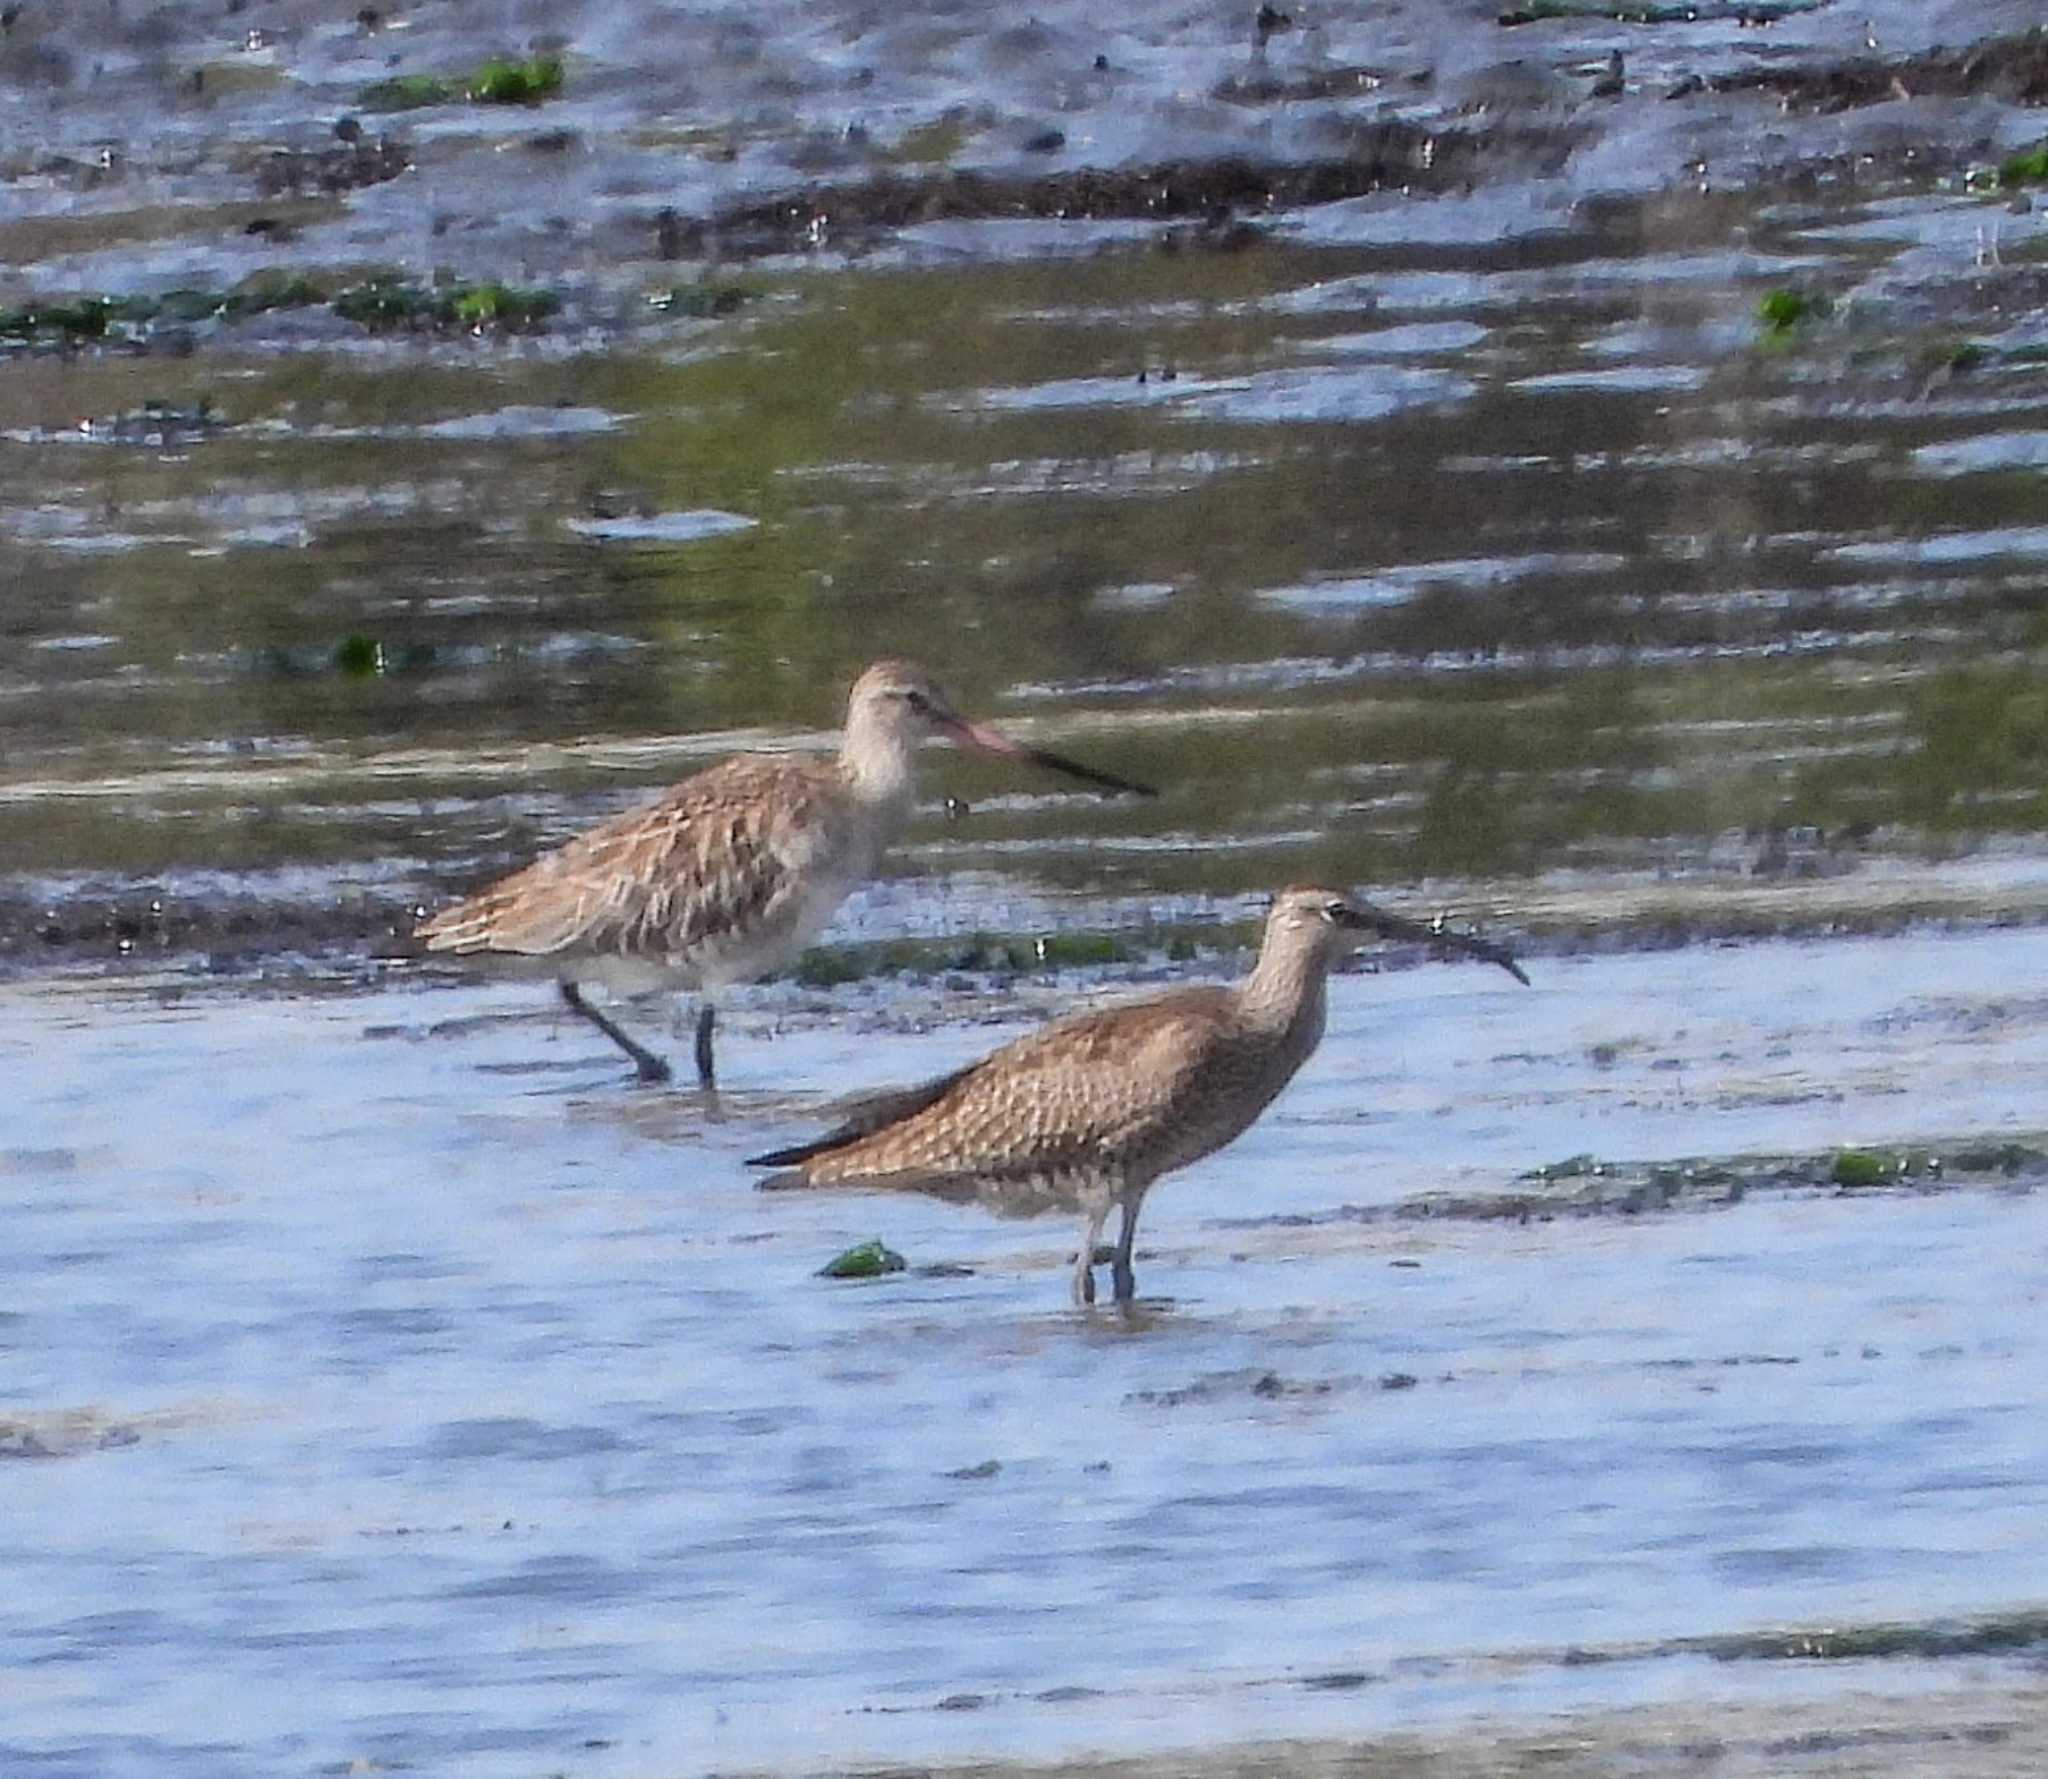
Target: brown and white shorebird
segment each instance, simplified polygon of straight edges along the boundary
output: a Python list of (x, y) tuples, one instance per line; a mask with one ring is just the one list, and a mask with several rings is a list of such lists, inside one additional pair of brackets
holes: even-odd
[(1027, 761), (1110, 792), (1153, 795), (1152, 789), (1019, 742), (990, 725), (967, 721), (924, 669), (897, 659), (873, 663), (854, 684), (837, 756), (740, 754), (681, 781), (654, 802), (601, 823), (482, 891), (424, 921), (414, 936), (431, 952), (491, 959), (527, 974), (554, 975), (568, 1008), (600, 1028), (632, 1058), (642, 1081), (669, 1080), (670, 1066), (583, 998), (582, 984), (595, 982), (627, 994), (677, 987), (700, 992), (695, 1058), (700, 1083), (712, 1088), (715, 994), (721, 987), (759, 977), (789, 962), (822, 930), (847, 894), (868, 877), (907, 821), (913, 799), (916, 750), (928, 737), (943, 737), (980, 752)]
[(1388, 914), (1327, 888), (1297, 886), (1281, 891), (1272, 904), (1255, 968), (1235, 986), (1191, 986), (1154, 998), (1062, 1018), (941, 1080), (866, 1101), (842, 1126), (819, 1139), (752, 1158), (750, 1164), (794, 1170), (763, 1182), (767, 1188), (848, 1186), (914, 1190), (983, 1205), (1005, 1216), (1078, 1209), (1083, 1229), (1072, 1284), (1076, 1304), (1093, 1304), (1095, 1247), (1111, 1207), (1123, 1212), (1111, 1270), (1115, 1299), (1128, 1304), (1135, 1291), (1131, 1248), (1141, 1202), (1154, 1181), (1229, 1144), (1255, 1121), (1314, 1051), (1324, 1032), (1329, 968), (1370, 934), (1425, 941), (1494, 963), (1528, 983), (1510, 952), (1488, 941)]

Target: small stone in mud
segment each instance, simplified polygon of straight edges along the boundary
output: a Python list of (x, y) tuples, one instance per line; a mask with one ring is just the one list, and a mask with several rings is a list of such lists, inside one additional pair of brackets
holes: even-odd
[(841, 1253), (820, 1270), (817, 1276), (835, 1279), (869, 1279), (905, 1270), (907, 1263), (903, 1257), (876, 1239), (855, 1246)]
[(1379, 1381), (1383, 1391), (1401, 1391), (1415, 1388), (1419, 1380), (1414, 1375), (1401, 1372), (1392, 1372), (1382, 1376)]
[(999, 1461), (992, 1458), (980, 1463), (953, 1469), (943, 1473), (946, 1478), (954, 1480), (985, 1480), (993, 1478), (1000, 1473), (1001, 1465)]
[(1371, 1684), (1373, 1678), (1366, 1673), (1355, 1671), (1339, 1671), (1328, 1673), (1304, 1676), (1300, 1683), (1308, 1689), (1322, 1691), (1347, 1691), (1359, 1689)]

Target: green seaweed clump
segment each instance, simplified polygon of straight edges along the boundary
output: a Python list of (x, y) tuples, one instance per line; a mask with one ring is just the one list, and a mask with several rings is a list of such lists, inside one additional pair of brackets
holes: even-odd
[(360, 633), (352, 633), (336, 646), (333, 656), (334, 667), (350, 677), (371, 677), (383, 672), (386, 664), (383, 647), (377, 640)]
[(560, 309), (560, 298), (543, 289), (508, 286), (494, 281), (479, 285), (458, 287), (453, 294), (453, 317), (458, 324), (474, 329), (490, 326), (517, 330), (530, 329)]
[(819, 1271), (818, 1277), (837, 1279), (867, 1279), (905, 1270), (907, 1263), (901, 1255), (890, 1249), (877, 1238), (857, 1245), (841, 1253)]
[(332, 308), (343, 318), (373, 329), (393, 328), (421, 324), (430, 320), (434, 301), (433, 294), (418, 286), (396, 281), (374, 279), (336, 294)]
[(328, 293), (303, 275), (276, 270), (263, 270), (252, 274), (220, 297), (215, 312), (228, 319), (261, 314), (282, 308), (309, 307), (325, 304), (329, 300)]
[(436, 289), (390, 278), (373, 278), (333, 297), (334, 312), (374, 331), (448, 329), (529, 331), (560, 309), (560, 299), (552, 292), (491, 282), (477, 285), (455, 284)]
[(363, 89), (357, 96), (356, 104), (361, 110), (387, 112), (419, 108), (452, 102), (458, 97), (457, 88), (441, 77), (429, 75), (406, 75), (379, 81)]
[(1842, 1149), (1835, 1155), (1830, 1175), (1831, 1181), (1837, 1186), (1850, 1189), (1868, 1188), (1882, 1184), (1888, 1176), (1889, 1168), (1883, 1158), (1871, 1152), (1854, 1149)]
[(1999, 169), (1999, 181), (2002, 186), (2011, 187), (2027, 184), (2048, 183), (2048, 138), (2032, 148), (2004, 162)]
[(1826, 298), (1781, 286), (1765, 294), (1758, 304), (1757, 314), (1770, 337), (1783, 338), (1804, 322), (1823, 316), (1829, 311)]
[(464, 98), (476, 103), (536, 105), (560, 92), (564, 78), (563, 62), (557, 57), (542, 56), (523, 60), (495, 58), (483, 64), (470, 78), (459, 82), (431, 74), (401, 75), (374, 83), (357, 93), (357, 108), (373, 112), (392, 112), (452, 103)]
[(28, 342), (40, 339), (73, 342), (105, 338), (110, 320), (116, 316), (116, 307), (108, 298), (93, 296), (66, 302), (39, 302), (0, 312), (0, 339)]
[(469, 82), (468, 97), (476, 103), (535, 105), (558, 93), (563, 85), (563, 65), (558, 57), (543, 56), (521, 61), (495, 59), (485, 64)]

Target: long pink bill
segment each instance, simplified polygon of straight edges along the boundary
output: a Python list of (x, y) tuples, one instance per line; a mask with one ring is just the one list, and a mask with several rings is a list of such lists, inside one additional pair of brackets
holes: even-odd
[(958, 719), (945, 725), (946, 732), (962, 746), (999, 757), (1023, 760), (1107, 792), (1156, 798), (1157, 788), (1102, 771), (1054, 752), (1023, 744), (991, 725)]

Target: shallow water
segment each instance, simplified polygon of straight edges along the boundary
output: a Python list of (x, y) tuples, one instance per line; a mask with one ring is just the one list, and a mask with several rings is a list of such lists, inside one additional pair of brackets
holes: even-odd
[[(1667, 87), (2033, 24), (2028, 6), (1814, 8), (1768, 29), (1577, 20), (1516, 30), (1399, 1), (1247, 50), (1240, 21), (1054, 8), (1015, 30), (766, 7), (650, 33), (639, 6), (434, 7), (363, 30), (283, 0), (261, 19), (131, 7), (88, 69), (33, 7), (0, 31), (0, 87), (35, 138), (0, 150), (0, 302), (222, 288), (260, 269), (543, 284), (563, 305), (536, 333), (373, 333), (320, 305), (139, 324), (94, 347), (0, 352), (0, 1453), (0, 1765), (96, 1779), (352, 1770), (597, 1775), (1131, 1751), (1585, 1720), (1636, 1704), (1927, 1699), (2038, 1673), (2048, 1583), (2041, 1321), (2047, 718), (2039, 689), (2048, 223), (1962, 176), (2037, 135), (2038, 113), (1930, 92), (1820, 115), (1760, 87), (1667, 102)], [(1166, 793), (1109, 803), (935, 754), (911, 841), (833, 930), (869, 948), (739, 995), (723, 1029), (724, 1101), (641, 1091), (536, 988), (470, 986), (376, 959), (431, 904), (732, 747), (822, 740), (860, 663), (887, 650), (925, 658), (973, 709)], [(1314, 876), (1483, 921), (1527, 950), (1535, 989), (1471, 967), (1344, 976), (1324, 1051), (1241, 1146), (1159, 1189), (1145, 1212), (1135, 1321), (1064, 1308), (1072, 1230), (907, 1199), (757, 1194), (740, 1158), (815, 1126), (831, 1093), (935, 1074), (1083, 995), (1235, 968), (1231, 929), (1275, 883)], [(544, 109), (407, 113), (375, 183), (333, 191), (333, 116), (383, 73), (454, 69), (563, 35), (569, 91)], [(1349, 167), (1377, 142), (1408, 176), (1306, 209), (1148, 197), (1144, 165)], [(825, 218), (848, 182), (928, 168), (995, 181), (992, 214)], [(911, 1269), (868, 1285), (815, 1277), (837, 1251), (880, 1235)], [(1033, 938), (1115, 928), (1110, 961), (1035, 971)], [(681, 228), (791, 191), (807, 202), (709, 244)], [(1878, 1190), (1828, 1184), (1846, 1144), (1893, 1170)], [(1778, 289), (1831, 305), (1779, 334), (1757, 312)], [(1613, 46), (1630, 58), (1621, 104), (1585, 92)], [(1068, 219), (1042, 174), (1097, 182)]]
[[(1136, 1321), (1064, 1309), (1070, 1228), (884, 1195), (759, 1195), (739, 1158), (818, 1116), (812, 1082), (867, 1083), (944, 1069), (1019, 1023), (945, 1020), (942, 993), (863, 991), (826, 1019), (765, 988), (730, 1023), (723, 1119), (688, 1096), (631, 1092), (611, 1058), (516, 989), (292, 996), (56, 979), (5, 991), (5, 1067), (27, 1086), (0, 1169), (8, 1229), (4, 1482), (10, 1763), (59, 1773), (270, 1774), (370, 1760), (450, 1772), (643, 1772), (1194, 1745), (1261, 1734), (1358, 1733), (1661, 1699), (1919, 1688), (1998, 1666), (1995, 1640), (1944, 1660), (1931, 1635), (1947, 1619), (2026, 1622), (2048, 1596), (2044, 1196), (2026, 1179), (1872, 1192), (1761, 1191), (1719, 1208), (1522, 1222), (1359, 1215), (1592, 1149), (1609, 1160), (1933, 1142), (1958, 1129), (2014, 1135), (2048, 1039), (2008, 988), (2048, 964), (2048, 938), (2026, 932), (1555, 960), (1526, 991), (1491, 972), (1434, 967), (1338, 980), (1331, 1037), (1294, 1091), (1236, 1149), (1157, 1190), (1141, 1233)], [(1713, 1661), (1686, 1638), (1891, 1621), (1927, 1628), (1884, 1662)], [(913, 1270), (865, 1285), (813, 1276), (841, 1248), (879, 1233)]]

